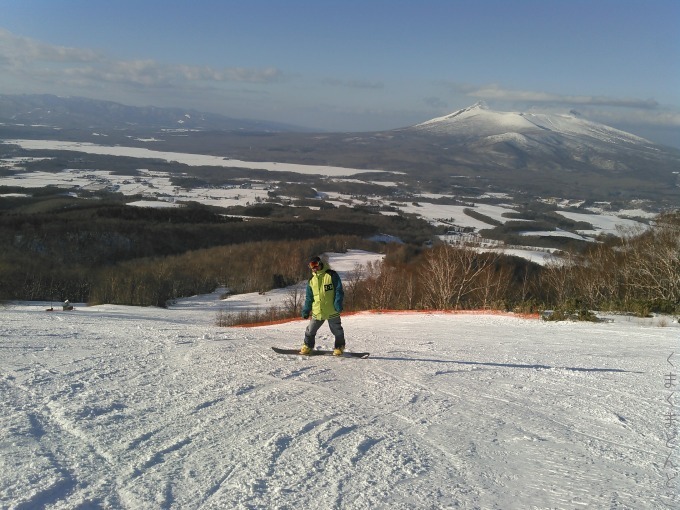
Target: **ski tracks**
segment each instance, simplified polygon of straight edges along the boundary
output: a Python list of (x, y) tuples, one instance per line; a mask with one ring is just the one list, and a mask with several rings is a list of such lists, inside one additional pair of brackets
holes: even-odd
[[(259, 386), (256, 393), (279, 401), (289, 399), (295, 400), (296, 413), (276, 417), (281, 430), (262, 432), (263, 454), (253, 471), (267, 473), (253, 485), (253, 501), (268, 501), (267, 506), (276, 507), (284, 500), (294, 506), (299, 505), (315, 508), (373, 508), (385, 505), (399, 509), (398, 501), (409, 501), (417, 507), (446, 506), (453, 503), (452, 493), (464, 490), (453, 483), (451, 487), (443, 488), (436, 482), (443, 475), (455, 481), (456, 470), (441, 450), (423, 443), (423, 437), (412, 432), (413, 421), (399, 415), (398, 411), (404, 404), (397, 392), (386, 400), (383, 390), (393, 388), (392, 381), (377, 381), (364, 377), (357, 378), (356, 363), (366, 363), (370, 360), (290, 358), (281, 364), (282, 358), (274, 356), (269, 360), (276, 362), (269, 371), (270, 385)], [(377, 368), (372, 365), (360, 372), (372, 372)], [(247, 501), (231, 501), (232, 504), (247, 504)], [(394, 404), (389, 406), (382, 405), (386, 401)], [(316, 494), (312, 500), (307, 493)]]
[[(30, 324), (28, 334), (10, 321), (0, 325), (4, 355), (0, 377), (0, 439), (4, 456), (0, 508), (160, 508), (205, 509), (297, 508), (351, 509), (586, 507), (643, 508), (656, 472), (645, 465), (660, 449), (661, 405), (649, 399), (663, 373), (640, 374), (653, 360), (629, 361), (623, 355), (605, 364), (618, 341), (601, 337), (580, 349), (578, 358), (570, 350), (575, 341), (536, 349), (511, 330), (513, 321), (502, 321), (510, 342), (478, 342), (480, 327), (468, 327), (470, 338), (430, 341), (419, 331), (421, 341), (409, 342), (409, 322), (401, 322), (400, 340), (387, 342), (367, 360), (269, 355), (269, 345), (290, 339), (292, 327), (251, 332), (153, 320), (117, 317), (71, 327), (79, 315), (63, 315), (60, 329), (46, 313)], [(363, 348), (378, 345), (386, 324), (373, 333), (367, 320), (356, 343)], [(455, 323), (452, 319), (432, 317), (413, 326), (439, 332)]]
[[(0, 508), (37, 508), (58, 502), (70, 508), (80, 506), (120, 508), (145, 507), (150, 491), (160, 508), (171, 507), (175, 502), (172, 473), (193, 448), (192, 442), (202, 439), (201, 425), (211, 423), (202, 417), (211, 407), (218, 407), (224, 397), (217, 395), (204, 401), (197, 395), (207, 386), (221, 387), (216, 379), (195, 381), (195, 377), (181, 378), (183, 362), (192, 345), (184, 345), (173, 328), (161, 333), (155, 328), (141, 326), (133, 321), (117, 323), (117, 334), (108, 336), (98, 327), (82, 327), (76, 336), (69, 322), (76, 316), (63, 316), (64, 328), (54, 330), (54, 317), (39, 316), (33, 331), (14, 334), (10, 329), (5, 336), (34, 339), (15, 343), (3, 342), (3, 348), (12, 350), (12, 369), (0, 375), (2, 406), (0, 439), (12, 453), (4, 463), (4, 488), (0, 496)], [(92, 355), (75, 357), (68, 349)]]
[[(595, 505), (621, 507), (639, 507), (645, 503), (645, 490), (654, 485), (654, 478), (644, 474), (646, 462), (639, 459), (653, 459), (659, 443), (636, 432), (649, 429), (652, 407), (642, 396), (651, 393), (648, 375), (622, 371), (612, 378), (605, 370), (546, 369), (540, 364), (505, 362), (486, 363), (494, 369), (486, 369), (483, 363), (461, 362), (442, 353), (435, 357), (425, 349), (422, 354), (415, 354), (407, 369), (396, 370), (401, 356), (387, 357), (371, 373), (379, 372), (382, 383), (408, 405), (394, 416), (408, 416), (413, 423), (409, 429), (433, 449), (441, 450), (460, 477), (461, 486), (477, 488), (474, 494), (466, 493), (466, 500), (482, 507), (527, 508), (532, 502), (543, 501), (563, 507)], [(621, 379), (627, 380), (627, 400), (621, 401)], [(625, 490), (630, 478), (634, 478), (640, 491)], [(461, 437), (461, 430), (467, 442), (455, 444), (448, 440), (449, 436)], [(507, 487), (521, 487), (507, 502)], [(461, 368), (441, 371), (441, 365), (449, 363)], [(641, 412), (627, 402), (640, 401)], [(444, 383), (442, 378), (455, 380), (455, 384)], [(616, 465), (629, 465), (623, 472)], [(571, 419), (570, 408), (578, 408)], [(591, 488), (600, 486), (598, 493)]]

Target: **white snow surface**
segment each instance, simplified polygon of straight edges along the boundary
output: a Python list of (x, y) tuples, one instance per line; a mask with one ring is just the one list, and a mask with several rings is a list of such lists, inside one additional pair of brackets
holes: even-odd
[(413, 129), (443, 134), (460, 135), (471, 135), (485, 137), (492, 137), (486, 140), (495, 142), (510, 140), (526, 144), (528, 140), (521, 134), (544, 131), (550, 131), (568, 135), (586, 136), (605, 142), (652, 143), (638, 136), (605, 125), (590, 121), (573, 114), (522, 112), (503, 112), (490, 110), (482, 101), (471, 106), (442, 117), (435, 118), (413, 126)]
[(552, 231), (524, 231), (519, 233), (520, 236), (529, 237), (562, 237), (584, 241), (592, 242), (593, 240), (576, 233), (574, 233), (560, 229)]
[[(426, 313), (364, 313), (342, 317), (349, 351), (371, 351), (370, 359), (276, 355), (270, 346), (300, 347), (305, 321), (252, 328), (223, 328), (215, 325), (217, 314), (226, 305), (216, 293), (182, 300), (167, 309), (76, 305), (74, 312), (46, 311), (50, 303), (14, 303), (0, 309), (0, 466), (0, 508), (245, 509), (440, 509), (563, 509), (586, 508), (645, 509), (669, 508), (678, 503), (676, 488), (667, 486), (669, 456), (677, 461), (677, 452), (668, 449), (664, 414), (669, 412), (663, 380), (678, 349), (679, 325), (668, 318), (640, 319), (617, 317), (602, 323), (553, 323), (501, 315)], [(317, 347), (331, 348), (333, 339), (325, 324), (317, 338)], [(354, 262), (335, 255), (331, 261), (348, 271)]]
[(601, 233), (616, 235), (620, 235), (619, 229), (626, 230), (639, 233), (649, 227), (645, 224), (632, 219), (623, 218), (612, 214), (592, 214), (578, 213), (566, 211), (556, 211), (561, 215), (574, 221), (580, 221), (592, 224), (595, 230), (584, 230), (579, 232), (594, 235)]
[(504, 247), (500, 248), (475, 247), (475, 249), (480, 252), (491, 252), (500, 253), (506, 255), (520, 257), (540, 265), (552, 264), (552, 265), (564, 263), (564, 259), (554, 254), (558, 249), (542, 248), (530, 248), (522, 249), (517, 247), (511, 248)]
[(432, 119), (414, 126), (415, 128), (444, 133), (454, 133), (461, 134), (479, 128), (479, 136), (487, 136), (503, 134), (507, 133), (509, 129), (523, 131), (535, 128), (533, 124), (518, 113), (510, 112), (499, 112), (490, 110), (482, 103), (477, 103), (471, 106), (442, 117)]
[(230, 168), (230, 167), (267, 170), (271, 171), (292, 172), (304, 174), (336, 176), (351, 175), (372, 172), (382, 172), (382, 170), (358, 169), (330, 166), (269, 162), (254, 162), (232, 159), (218, 156), (150, 150), (146, 148), (101, 145), (84, 142), (75, 142), (52, 140), (31, 140), (14, 139), (0, 141), (0, 143), (16, 145), (29, 150), (55, 150), (70, 151), (112, 156), (123, 156), (137, 158), (160, 159), (192, 166), (214, 166)]

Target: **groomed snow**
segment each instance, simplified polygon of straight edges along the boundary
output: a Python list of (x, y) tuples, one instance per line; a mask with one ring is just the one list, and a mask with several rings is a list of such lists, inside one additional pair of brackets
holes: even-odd
[[(368, 360), (275, 355), (269, 346), (300, 346), (305, 321), (253, 328), (220, 328), (214, 323), (224, 304), (217, 293), (183, 300), (167, 309), (77, 305), (73, 312), (45, 311), (50, 303), (15, 303), (0, 309), (0, 453), (0, 508), (251, 509), (315, 508), (320, 509), (557, 508), (662, 509), (678, 504), (676, 486), (667, 486), (669, 456), (679, 464), (678, 451), (668, 448), (664, 415), (670, 412), (664, 378), (678, 360), (679, 325), (666, 317), (642, 320), (620, 317), (601, 323), (554, 323), (497, 315), (398, 313), (344, 315), (349, 350), (372, 352)], [(328, 348), (333, 344), (328, 328), (321, 328), (317, 345)], [(333, 257), (339, 268), (343, 258)]]

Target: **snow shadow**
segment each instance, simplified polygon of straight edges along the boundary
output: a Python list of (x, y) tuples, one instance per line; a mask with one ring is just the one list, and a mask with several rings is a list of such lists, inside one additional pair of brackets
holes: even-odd
[[(436, 359), (376, 356), (371, 355), (370, 360), (403, 361), (434, 363), (451, 364), (475, 366), (480, 366), (508, 368), (515, 368), (539, 370), (562, 370), (578, 372), (622, 373), (628, 373), (641, 374), (645, 372), (632, 371), (615, 368), (608, 368), (564, 367), (535, 364), (500, 363), (492, 362), (482, 362)], [(438, 374), (443, 374), (447, 372), (438, 372)]]

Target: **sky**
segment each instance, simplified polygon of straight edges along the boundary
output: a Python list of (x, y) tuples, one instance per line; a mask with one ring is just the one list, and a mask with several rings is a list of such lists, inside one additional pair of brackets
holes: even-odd
[(0, 0), (0, 93), (46, 93), (109, 100), (132, 105), (188, 108), (240, 118), (275, 121), (326, 131), (373, 131), (409, 126), (484, 101), (490, 108), (503, 111), (578, 111), (582, 116), (670, 145), (680, 146), (680, 3), (675, 0), (333, 0), (198, 0), (188, 1), (166, 0)]

